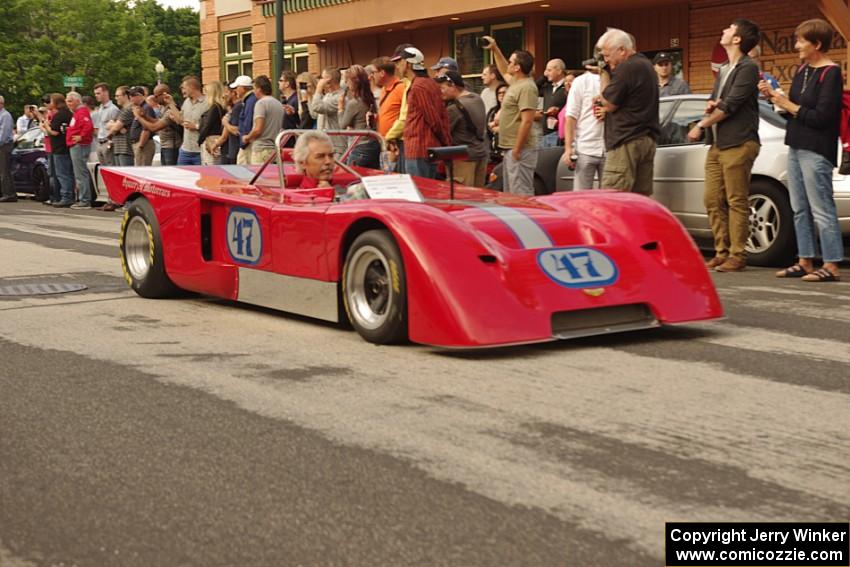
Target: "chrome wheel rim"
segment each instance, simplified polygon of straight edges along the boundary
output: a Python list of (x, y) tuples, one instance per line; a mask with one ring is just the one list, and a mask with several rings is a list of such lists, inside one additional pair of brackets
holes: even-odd
[(778, 206), (771, 198), (761, 194), (749, 196), (749, 206), (750, 210), (749, 221), (750, 232), (746, 248), (749, 253), (758, 253), (766, 251), (771, 247), (778, 237), (781, 226), (781, 218)]
[(124, 252), (128, 271), (135, 280), (144, 280), (150, 271), (153, 259), (153, 250), (147, 222), (138, 216), (134, 216), (129, 221), (126, 228), (124, 236)]
[(395, 299), (390, 283), (390, 272), (389, 263), (383, 252), (372, 246), (363, 246), (356, 251), (350, 261), (346, 279), (346, 287), (351, 315), (361, 327), (371, 330), (381, 327), (387, 320), (392, 309)]

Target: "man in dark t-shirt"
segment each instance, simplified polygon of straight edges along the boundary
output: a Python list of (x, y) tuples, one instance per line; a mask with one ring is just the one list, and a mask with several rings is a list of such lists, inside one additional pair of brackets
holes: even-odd
[(622, 30), (611, 28), (596, 43), (608, 66), (601, 73), (601, 93), (597, 105), (605, 119), (604, 138), (607, 152), (601, 187), (651, 195), (653, 187), (653, 164), (659, 127), (659, 96), (657, 76), (651, 62), (643, 55), (635, 51), (633, 38)]

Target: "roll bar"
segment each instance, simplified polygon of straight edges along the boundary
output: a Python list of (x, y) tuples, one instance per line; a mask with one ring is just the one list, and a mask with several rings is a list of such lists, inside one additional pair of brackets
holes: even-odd
[[(343, 169), (359, 178), (359, 174), (351, 168), (343, 163), (357, 143), (364, 137), (376, 139), (379, 143), (382, 156), (386, 150), (386, 141), (378, 132), (370, 130), (327, 130), (323, 132), (330, 137), (353, 137), (354, 139), (347, 150), (340, 159), (334, 161)], [(271, 162), (276, 158), (280, 158), (283, 147), (288, 141), (313, 130), (293, 129), (280, 131), (276, 138), (275, 143), (277, 150), (263, 163), (261, 167), (251, 180), (249, 184), (254, 184)], [(278, 168), (280, 187), (285, 190), (285, 179), (284, 164), (282, 159), (278, 159)]]

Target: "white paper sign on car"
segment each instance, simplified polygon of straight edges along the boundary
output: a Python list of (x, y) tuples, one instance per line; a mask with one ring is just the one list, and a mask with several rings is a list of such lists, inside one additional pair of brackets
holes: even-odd
[(366, 191), (371, 199), (391, 199), (404, 200), (416, 202), (424, 202), (423, 198), (416, 187), (410, 175), (404, 174), (399, 175), (390, 175), (370, 176), (362, 177), (361, 180)]

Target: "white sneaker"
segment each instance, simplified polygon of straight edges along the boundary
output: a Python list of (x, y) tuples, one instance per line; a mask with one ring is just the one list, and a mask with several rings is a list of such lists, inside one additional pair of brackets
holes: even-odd
[(90, 209), (92, 208), (90, 204), (81, 202), (78, 202), (73, 204), (69, 207), (72, 209), (81, 210)]

